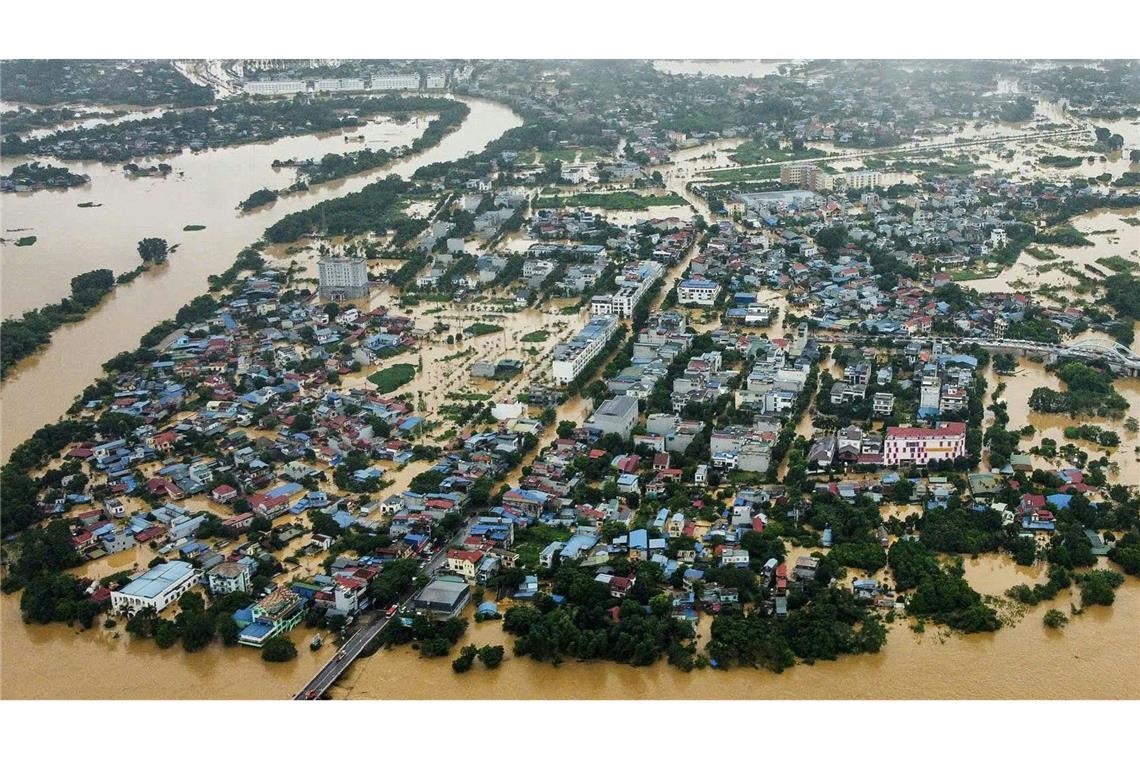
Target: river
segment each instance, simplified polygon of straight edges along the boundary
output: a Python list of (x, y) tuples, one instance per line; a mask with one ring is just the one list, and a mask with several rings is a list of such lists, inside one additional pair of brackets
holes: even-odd
[[(331, 151), (360, 150), (362, 143), (345, 143), (341, 133), (292, 138), (165, 158), (177, 173), (165, 179), (129, 179), (118, 168), (82, 162), (82, 171), (92, 175), (91, 185), (62, 193), (48, 192), (4, 197), (4, 229), (31, 227), (40, 238), (33, 247), (3, 246), (3, 309), (6, 316), (65, 296), (70, 277), (97, 267), (108, 267), (119, 273), (137, 265), (136, 242), (144, 236), (158, 236), (181, 245), (166, 264), (116, 291), (81, 322), (59, 328), (46, 349), (18, 366), (0, 388), (0, 408), (3, 414), (0, 456), (5, 459), (15, 445), (65, 412), (75, 396), (101, 373), (101, 364), (121, 351), (135, 349), (142, 334), (208, 288), (207, 277), (225, 270), (241, 248), (257, 240), (265, 228), (288, 213), (361, 189), (376, 177), (394, 173), (407, 176), (423, 165), (457, 159), (480, 149), (522, 121), (511, 109), (491, 101), (463, 98), (472, 111), (465, 123), (432, 149), (360, 175), (321, 185), (305, 193), (289, 196), (249, 215), (236, 212), (236, 204), (259, 187), (284, 187), (292, 183), (292, 170), (274, 171), (269, 165), (274, 158), (318, 156)], [(427, 125), (424, 119), (401, 126), (385, 120), (361, 129), (377, 146), (406, 144)], [(101, 207), (81, 209), (75, 205), (87, 199), (105, 204)], [(182, 232), (186, 224), (205, 224), (205, 231)]]
[[(780, 674), (748, 669), (683, 673), (663, 663), (644, 669), (610, 663), (566, 663), (557, 667), (511, 656), (511, 639), (496, 622), (473, 623), (456, 648), (468, 644), (504, 644), (508, 654), (500, 669), (491, 673), (478, 665), (465, 676), (453, 673), (449, 658), (422, 659), (409, 646), (379, 653), (356, 663), (331, 693), (337, 699), (807, 699), (1140, 699), (1140, 654), (1135, 639), (1140, 610), (1140, 582), (1130, 577), (1118, 591), (1113, 608), (1089, 608), (1060, 632), (1045, 628), (1040, 619), (1049, 608), (1069, 612), (1070, 591), (1028, 612), (1017, 623), (992, 634), (957, 635), (931, 627), (920, 635), (899, 620), (891, 627), (887, 644), (880, 653), (796, 666)], [(306, 646), (314, 631), (301, 627), (292, 632), (299, 658), (286, 664), (263, 663), (255, 649), (214, 645), (206, 651), (187, 655), (179, 647), (161, 651), (150, 641), (132, 641), (121, 629), (80, 631), (61, 625), (26, 626), (20, 621), (17, 595), (0, 599), (3, 678), (0, 697), (10, 699), (285, 699), (297, 691), (329, 656), (329, 646), (313, 654)], [(985, 557), (965, 562), (967, 578), (982, 593), (998, 594), (1016, 583), (1031, 583), (1042, 576), (1039, 570), (1016, 567), (1008, 558)], [(702, 615), (699, 645), (707, 644), (709, 617)]]

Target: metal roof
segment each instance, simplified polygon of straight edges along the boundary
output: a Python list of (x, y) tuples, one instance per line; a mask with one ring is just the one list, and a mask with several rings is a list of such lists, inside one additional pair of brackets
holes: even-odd
[(194, 567), (189, 563), (181, 561), (172, 561), (151, 568), (138, 578), (132, 581), (119, 591), (120, 593), (150, 599), (157, 597), (195, 572)]

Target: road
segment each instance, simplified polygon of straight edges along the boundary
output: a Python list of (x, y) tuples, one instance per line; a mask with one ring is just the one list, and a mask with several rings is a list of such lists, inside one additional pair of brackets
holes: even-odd
[[(294, 700), (316, 699), (322, 697), (353, 663), (367, 646), (390, 624), (393, 618), (387, 617), (382, 610), (371, 610), (362, 614), (355, 630), (331, 659), (304, 687), (295, 694)], [(423, 567), (423, 573), (429, 576), (434, 575), (445, 560), (450, 543), (433, 554)], [(474, 517), (469, 517), (464, 524), (459, 540), (466, 536), (474, 521)], [(401, 607), (407, 604), (416, 593), (414, 589), (403, 596), (397, 603)]]

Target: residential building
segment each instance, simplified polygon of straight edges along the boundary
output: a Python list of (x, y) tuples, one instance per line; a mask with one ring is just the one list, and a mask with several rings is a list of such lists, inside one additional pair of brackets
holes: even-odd
[(594, 317), (577, 335), (568, 342), (558, 344), (553, 348), (551, 372), (554, 380), (558, 385), (565, 385), (573, 381), (585, 368), (590, 362), (602, 352), (607, 342), (616, 331), (620, 323), (617, 317), (612, 315)]
[(223, 562), (210, 570), (206, 576), (207, 586), (211, 594), (216, 597), (239, 591), (249, 591), (251, 587), (251, 577), (250, 568), (245, 564), (237, 562)]
[(357, 257), (324, 257), (319, 260), (318, 265), (320, 297), (325, 300), (339, 300), (360, 298), (368, 295), (368, 272), (366, 259)]
[(680, 281), (677, 286), (677, 302), (682, 305), (693, 304), (704, 306), (710, 306), (714, 305), (721, 291), (720, 285), (713, 281), (701, 278), (693, 278)]

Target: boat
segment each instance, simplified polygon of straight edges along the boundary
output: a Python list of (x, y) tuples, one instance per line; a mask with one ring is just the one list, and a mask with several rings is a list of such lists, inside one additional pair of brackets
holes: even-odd
[(323, 644), (323, 640), (321, 636), (317, 633), (310, 642), (310, 650), (315, 651), (319, 649)]

